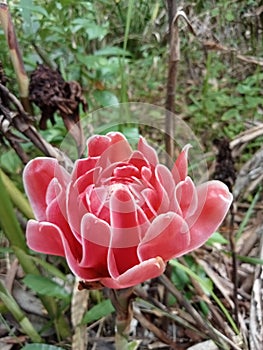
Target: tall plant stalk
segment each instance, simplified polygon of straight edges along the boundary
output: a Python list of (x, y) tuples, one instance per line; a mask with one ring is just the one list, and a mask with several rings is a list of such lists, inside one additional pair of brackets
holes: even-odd
[(19, 89), (20, 98), (25, 110), (32, 115), (32, 107), (28, 97), (29, 84), (29, 80), (26, 72), (24, 66), (16, 35), (15, 30), (9, 10), (8, 6), (7, 1), (0, 1), (0, 21), (2, 25), (8, 46), (10, 55), (12, 62), (16, 75), (18, 83)]
[(127, 87), (127, 77), (125, 73), (125, 51), (127, 50), (127, 46), (129, 37), (130, 26), (132, 19), (134, 0), (129, 0), (128, 4), (128, 8), (126, 21), (124, 37), (123, 48), (123, 54), (121, 58), (120, 64), (121, 76), (121, 102), (124, 103), (128, 102)]
[(176, 82), (177, 76), (179, 56), (179, 40), (177, 24), (178, 23), (174, 24), (174, 18), (177, 11), (177, 7), (176, 0), (167, 0), (168, 17), (169, 31), (169, 48), (168, 71), (166, 93), (166, 99), (165, 106), (166, 110), (165, 123), (165, 145), (167, 156), (167, 165), (171, 165), (170, 163), (174, 158), (174, 131), (175, 123), (174, 119), (175, 105), (175, 100)]

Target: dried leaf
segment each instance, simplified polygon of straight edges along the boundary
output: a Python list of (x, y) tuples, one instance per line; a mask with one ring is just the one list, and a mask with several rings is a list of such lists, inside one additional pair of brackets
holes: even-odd
[(87, 309), (88, 304), (89, 292), (88, 290), (84, 289), (80, 291), (78, 287), (79, 281), (76, 279), (73, 291), (71, 303), (71, 320), (73, 328), (72, 350), (85, 350), (87, 347), (87, 334), (86, 325), (80, 324)]

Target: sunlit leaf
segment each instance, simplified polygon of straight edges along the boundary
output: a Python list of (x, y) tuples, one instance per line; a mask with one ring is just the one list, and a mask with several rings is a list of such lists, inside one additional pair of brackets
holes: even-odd
[(99, 56), (118, 56), (123, 55), (128, 56), (132, 55), (126, 50), (124, 50), (118, 47), (108, 46), (94, 52), (94, 55)]
[(23, 280), (26, 286), (33, 290), (39, 294), (44, 295), (56, 297), (62, 299), (64, 299), (69, 298), (70, 294), (60, 285), (56, 283), (48, 278), (41, 276), (36, 275), (28, 274)]
[(87, 311), (88, 312), (84, 315), (82, 323), (84, 324), (93, 322), (103, 317), (110, 315), (115, 310), (110, 300), (108, 299), (106, 300), (104, 300)]
[(117, 104), (119, 103), (119, 101), (116, 95), (109, 91), (100, 91), (98, 90), (94, 92), (94, 97), (97, 101), (98, 102), (104, 107)]
[(212, 245), (216, 243), (223, 244), (228, 244), (228, 240), (223, 237), (219, 232), (214, 232), (216, 233), (213, 233), (211, 237), (207, 240), (206, 244), (211, 246)]
[(29, 344), (25, 346), (22, 348), (20, 349), (23, 350), (64, 350), (63, 348), (52, 345), (44, 344), (33, 343), (35, 344)]

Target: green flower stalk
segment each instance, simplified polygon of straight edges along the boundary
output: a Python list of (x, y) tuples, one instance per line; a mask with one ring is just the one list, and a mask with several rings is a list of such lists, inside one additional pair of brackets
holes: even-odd
[(129, 349), (129, 344), (128, 337), (130, 330), (130, 326), (133, 316), (132, 304), (133, 292), (134, 288), (132, 286), (131, 288), (119, 289), (120, 290), (112, 289), (110, 291), (110, 298), (113, 305), (116, 311), (116, 317), (115, 342), (116, 350), (124, 350)]

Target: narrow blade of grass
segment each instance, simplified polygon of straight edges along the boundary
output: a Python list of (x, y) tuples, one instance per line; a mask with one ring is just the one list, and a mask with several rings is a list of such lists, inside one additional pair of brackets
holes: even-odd
[(12, 314), (14, 317), (19, 323), (24, 332), (25, 332), (33, 342), (42, 342), (42, 338), (40, 336), (34, 328), (32, 324), (22, 311), (19, 306), (15, 300), (2, 283), (0, 280), (0, 297), (5, 305)]
[(212, 290), (208, 289), (210, 290), (208, 291), (206, 283), (195, 273), (189, 268), (183, 265), (176, 260), (171, 260), (169, 263), (173, 266), (174, 266), (181, 269), (198, 282), (204, 290), (205, 292), (209, 292), (209, 293), (223, 312), (229, 323), (232, 327), (236, 334), (240, 334), (237, 326), (233, 319), (228, 311), (219, 299)]
[(236, 234), (236, 241), (238, 241), (242, 234), (251, 216), (255, 206), (259, 198), (259, 196), (261, 192), (262, 188), (260, 187), (257, 192), (250, 205), (243, 220), (242, 221)]

